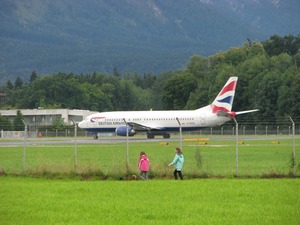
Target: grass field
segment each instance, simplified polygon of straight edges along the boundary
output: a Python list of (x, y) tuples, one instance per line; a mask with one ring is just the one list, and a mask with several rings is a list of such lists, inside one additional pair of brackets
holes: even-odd
[(34, 224), (144, 224), (214, 224), (231, 224), (253, 224), (300, 225), (300, 179), (202, 179), (178, 181), (172, 180), (126, 181), (82, 181), (66, 179), (62, 180), (52, 180), (40, 178), (2, 177), (0, 179), (0, 224), (6, 225), (15, 224), (21, 225)]
[[(112, 138), (112, 143), (82, 144), (77, 144), (76, 174), (82, 175), (86, 178), (92, 177), (92, 179), (116, 179), (138, 173), (137, 163), (140, 151), (145, 151), (149, 156), (151, 163), (151, 168), (150, 175), (151, 179), (168, 178), (172, 178), (172, 169), (167, 166), (172, 160), (174, 156), (174, 148), (179, 145), (178, 141), (160, 142), (129, 142), (129, 170), (127, 173), (126, 162), (126, 143), (114, 142)], [(24, 168), (25, 174), (49, 176), (74, 176), (74, 144), (62, 145), (43, 145), (43, 142), (28, 143), (26, 147), (26, 160), (24, 164), (23, 158), (24, 146), (6, 147), (0, 147), (0, 170), (4, 174), (22, 174)], [(248, 140), (239, 145), (238, 164), (238, 176), (243, 177), (270, 177), (287, 176), (291, 174), (293, 170), (292, 161), (292, 139), (281, 139), (279, 144), (272, 144), (272, 140)], [(207, 141), (207, 145), (200, 145), (199, 141), (187, 140), (183, 142), (183, 150), (185, 158), (184, 173), (186, 178), (226, 177), (231, 178), (235, 176), (237, 171), (235, 141), (229, 140), (211, 140)], [(296, 157), (296, 175), (300, 176), (299, 157)], [(296, 141), (296, 151), (300, 147)]]
[[(248, 179), (266, 177), (288, 177), (292, 170), (291, 164), (292, 146), (291, 139), (281, 139), (279, 144), (272, 144), (272, 140), (246, 140), (243, 144), (239, 145), (238, 178), (236, 178), (236, 148), (234, 141), (226, 140), (209, 140), (206, 145), (202, 145), (197, 141), (189, 140), (183, 142), (183, 150), (185, 158), (184, 173), (185, 181), (173, 180), (172, 173), (173, 169), (166, 165), (172, 161), (174, 154), (174, 148), (179, 145), (178, 141), (160, 142), (129, 142), (129, 172), (126, 167), (126, 144), (112, 141), (111, 143), (77, 144), (77, 165), (75, 173), (74, 166), (74, 144), (43, 144), (43, 141), (28, 142), (26, 146), (26, 162), (23, 161), (24, 146), (0, 146), (0, 203), (0, 224), (8, 225), (13, 224), (118, 224), (253, 224), (300, 225), (300, 179), (296, 178), (266, 179)], [(130, 175), (138, 173), (137, 163), (140, 150), (147, 152), (151, 161), (150, 180), (146, 182), (142, 181), (129, 181)], [(299, 178), (299, 161), (296, 154), (297, 172)], [(194, 179), (209, 177), (214, 179)], [(296, 150), (300, 147), (296, 141)]]

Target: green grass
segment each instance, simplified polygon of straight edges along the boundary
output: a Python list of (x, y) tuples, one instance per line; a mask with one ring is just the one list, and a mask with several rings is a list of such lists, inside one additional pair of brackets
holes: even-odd
[[(128, 175), (138, 173), (137, 163), (140, 151), (145, 151), (149, 156), (151, 163), (151, 168), (150, 175), (151, 179), (162, 178), (172, 178), (172, 169), (167, 166), (172, 160), (174, 156), (174, 148), (180, 144), (176, 141), (169, 141), (168, 144), (157, 142), (129, 142), (129, 160), (130, 170), (128, 174), (126, 171), (126, 143), (117, 143), (112, 140), (112, 143), (100, 144), (77, 144), (77, 163), (76, 174), (82, 174), (86, 177), (103, 177), (103, 179), (112, 178), (114, 179)], [(284, 176), (288, 175), (292, 172), (291, 164), (292, 144), (290, 139), (285, 140), (280, 140), (280, 144), (271, 144), (272, 140), (245, 141), (244, 145), (239, 145), (238, 170), (239, 177)], [(205, 177), (232, 177), (236, 175), (236, 150), (235, 141), (213, 141), (209, 140), (207, 145), (199, 145), (197, 141), (183, 141), (183, 150), (185, 157), (184, 174), (186, 178)], [(70, 176), (74, 176), (74, 145), (44, 145), (41, 143), (29, 144), (26, 147), (26, 154), (25, 173), (35, 175), (57, 176), (58, 174)], [(6, 174), (22, 174), (23, 162), (23, 146), (16, 147), (0, 147), (0, 170)], [(297, 177), (300, 173), (300, 159), (296, 157), (297, 165)], [(197, 152), (201, 159), (200, 166), (196, 158)], [(296, 150), (300, 146), (296, 145)]]
[(13, 224), (23, 225), (32, 224), (148, 224), (223, 224), (258, 224), (295, 225), (300, 224), (300, 179), (204, 179), (179, 181), (169, 180), (151, 180), (147, 182), (139, 181), (89, 181), (63, 180), (53, 180), (30, 178), (0, 177), (0, 224), (8, 225)]

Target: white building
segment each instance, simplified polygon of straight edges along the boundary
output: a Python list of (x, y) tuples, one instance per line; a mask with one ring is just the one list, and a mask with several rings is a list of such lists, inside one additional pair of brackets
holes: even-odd
[[(86, 117), (94, 113), (97, 113), (94, 111), (84, 110), (62, 109), (20, 109), (20, 111), (23, 116), (25, 121), (28, 126), (34, 128), (34, 129), (41, 126), (52, 126), (53, 121), (58, 118), (63, 118), (66, 125), (73, 125), (72, 120), (77, 123), (81, 121)], [(0, 110), (0, 115), (3, 116), (7, 117), (12, 120), (16, 117), (17, 113), (18, 110)]]

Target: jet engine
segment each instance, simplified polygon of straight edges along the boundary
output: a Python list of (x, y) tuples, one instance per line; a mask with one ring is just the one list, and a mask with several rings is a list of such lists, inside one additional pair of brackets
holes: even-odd
[(124, 126), (120, 126), (116, 128), (115, 132), (117, 136), (127, 136), (127, 130), (128, 132), (128, 136), (133, 136), (137, 133), (130, 127)]

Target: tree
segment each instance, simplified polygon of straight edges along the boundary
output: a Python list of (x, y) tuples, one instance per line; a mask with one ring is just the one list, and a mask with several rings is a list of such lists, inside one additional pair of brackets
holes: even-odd
[(197, 87), (197, 79), (187, 71), (180, 71), (178, 74), (171, 78), (167, 80), (164, 86), (163, 91), (163, 101), (165, 109), (184, 109), (190, 96), (191, 92), (193, 92)]
[(0, 114), (0, 130), (9, 131), (7, 130), (12, 130), (12, 125), (10, 121), (7, 117), (3, 116)]
[(122, 108), (127, 111), (128, 110), (134, 110), (134, 105), (136, 100), (135, 96), (133, 92), (133, 87), (134, 85), (132, 81), (124, 80), (121, 83), (121, 88), (122, 98), (119, 100), (121, 100)]
[(96, 84), (92, 84), (85, 82), (87, 83), (82, 84), (82, 92), (84, 93), (83, 98), (85, 99), (83, 103), (83, 105), (84, 109), (88, 109), (94, 111), (109, 111), (113, 110), (111, 99), (112, 98), (109, 92), (109, 91), (113, 91), (114, 86), (110, 84), (106, 83), (104, 84), (100, 87)]
[(286, 53), (282, 53), (276, 56), (271, 57), (271, 68), (269, 69), (275, 70), (281, 73), (282, 74), (286, 71), (293, 66), (293, 58), (289, 55)]
[(288, 115), (294, 118), (299, 118), (300, 108), (300, 72), (299, 72), (295, 74), (289, 71), (287, 71), (282, 82), (282, 84), (279, 90), (279, 96), (277, 101), (278, 109), (276, 113), (278, 118), (286, 115)]
[(65, 123), (63, 118), (57, 118), (53, 120), (52, 125), (53, 130), (56, 130), (61, 131), (65, 130)]
[(274, 119), (275, 121), (276, 116), (276, 112), (278, 108), (277, 104), (278, 98), (278, 92), (280, 85), (281, 84), (279, 75), (271, 72), (260, 73), (261, 78), (260, 81), (257, 86), (255, 92), (257, 108), (261, 109), (260, 110), (260, 113), (263, 115), (264, 119)]
[(189, 72), (199, 79), (205, 80), (207, 79), (205, 79), (208, 75), (210, 71), (209, 61), (208, 58), (201, 56), (197, 55), (193, 55), (190, 59), (186, 67)]
[(300, 52), (298, 52), (293, 58), (295, 64), (297, 68), (300, 68)]
[(113, 76), (114, 76), (118, 78), (120, 78), (120, 73), (118, 71), (116, 66), (114, 66), (113, 72)]
[(282, 53), (286, 53), (292, 56), (296, 55), (299, 52), (300, 48), (300, 38), (299, 36), (297, 37), (290, 35), (282, 37), (281, 37), (278, 35), (272, 35), (269, 40), (266, 40), (262, 42), (263, 45), (266, 52), (270, 57), (281, 54)]
[(279, 55), (279, 54), (284, 52), (284, 42), (283, 38), (278, 35), (272, 35), (269, 40), (266, 40), (262, 42), (263, 45), (266, 52), (270, 57), (275, 55)]
[(157, 79), (151, 88), (149, 92), (149, 98), (148, 96), (149, 102), (149, 104), (153, 110), (160, 110), (164, 108), (164, 105), (162, 101), (163, 97), (164, 90), (163, 88), (166, 81), (174, 75), (174, 72), (170, 71), (160, 74), (157, 78)]
[(13, 85), (11, 81), (9, 79), (6, 84), (7, 89), (12, 90), (13, 89)]
[(187, 103), (185, 108), (188, 109), (193, 110), (204, 106), (208, 104), (209, 104), (209, 100), (207, 96), (209, 95), (209, 87), (206, 85), (199, 84), (198, 88), (194, 91), (190, 93), (190, 96)]
[(284, 36), (284, 52), (290, 55), (290, 56), (294, 56), (295, 55), (299, 52), (300, 48), (300, 38), (299, 36), (297, 37), (290, 35), (286, 36)]
[(24, 123), (23, 122), (24, 119), (22, 114), (20, 110), (17, 110), (17, 113), (16, 118), (15, 116), (13, 123), (15, 132), (16, 131), (24, 131), (25, 127)]
[(15, 89), (17, 89), (22, 88), (23, 84), (23, 80), (19, 77), (18, 76), (15, 82), (15, 86), (14, 84)]
[(38, 78), (38, 76), (36, 72), (34, 71), (33, 71), (30, 77), (30, 83), (31, 83)]
[(157, 78), (156, 76), (151, 74), (152, 73), (146, 73), (148, 74), (144, 74), (143, 77), (143, 83), (142, 81), (143, 85), (142, 88), (151, 88), (154, 84)]

